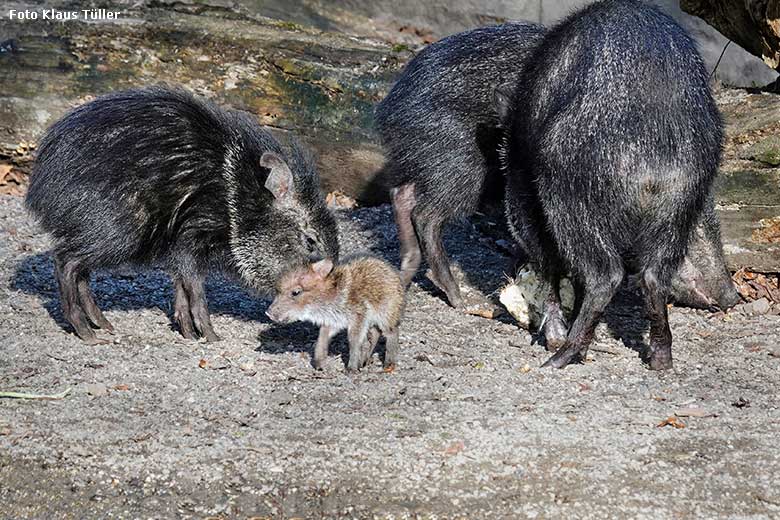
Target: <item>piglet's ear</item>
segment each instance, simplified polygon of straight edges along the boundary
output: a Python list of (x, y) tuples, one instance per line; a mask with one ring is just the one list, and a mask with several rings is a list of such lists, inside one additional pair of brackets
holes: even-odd
[(264, 187), (270, 191), (277, 200), (285, 200), (291, 195), (293, 187), (293, 177), (290, 169), (283, 159), (273, 152), (265, 152), (260, 159), (260, 165), (264, 168), (270, 170), (267, 178), (265, 182)]
[(311, 268), (315, 274), (324, 279), (330, 274), (334, 266), (332, 260), (328, 259), (324, 259), (312, 264)]

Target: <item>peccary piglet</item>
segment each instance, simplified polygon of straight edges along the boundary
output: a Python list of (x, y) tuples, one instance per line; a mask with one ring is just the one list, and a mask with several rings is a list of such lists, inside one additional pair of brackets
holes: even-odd
[(381, 334), (386, 337), (385, 367), (392, 367), (397, 363), (398, 351), (398, 328), (402, 314), (405, 290), (397, 271), (387, 263), (377, 258), (358, 255), (337, 266), (329, 259), (292, 269), (281, 277), (277, 285), (277, 294), (266, 314), (275, 322), (307, 321), (320, 326), (319, 337), (314, 350), (313, 364), (316, 369), (321, 369), (326, 358), (330, 340), (340, 331), (347, 329), (349, 348), (348, 371), (354, 371), (366, 365)]
[(174, 319), (185, 338), (203, 337), (217, 341), (210, 319), (204, 289), (206, 274), (212, 267), (236, 276), (251, 288), (267, 291), (290, 263), (338, 255), (337, 229), (320, 193), (318, 175), (308, 155), (295, 142), (283, 147), (248, 114), (224, 110), (179, 88), (153, 87), (107, 94), (75, 109), (51, 127), (42, 139), (26, 199), (26, 205), (52, 237), (54, 262), (64, 316), (86, 343), (103, 343), (91, 326), (110, 332), (114, 330), (97, 306), (89, 285), (91, 270), (126, 265), (163, 267), (171, 274), (174, 284)]
[(672, 368), (671, 339), (666, 304), (673, 276), (684, 259), (691, 233), (705, 206), (719, 164), (723, 134), (721, 118), (708, 87), (708, 75), (692, 39), (671, 17), (637, 0), (603, 0), (582, 9), (548, 31), (529, 58), (514, 92), (503, 104), (509, 127), (505, 153), (508, 171), (507, 214), (511, 231), (550, 286), (544, 319), (549, 323), (563, 324), (557, 285), (562, 272), (571, 271), (578, 291), (578, 313), (556, 353), (544, 365), (562, 367), (585, 356), (599, 318), (629, 271), (637, 273), (651, 323), (648, 357), (651, 369)]
[(544, 32), (543, 26), (522, 22), (512, 22), (471, 30), (450, 36), (428, 46), (409, 62), (399, 79), (375, 111), (376, 124), (386, 154), (385, 181), (392, 186), (391, 195), (400, 244), (402, 280), (407, 287), (419, 268), (423, 254), (430, 268), (428, 277), (447, 297), (450, 304), (457, 308), (465, 307), (460, 289), (452, 274), (442, 240), (443, 227), (451, 220), (469, 215), (476, 211), (486, 191), (504, 192), (497, 152), (501, 138), (497, 112), (493, 100), (493, 90), (496, 85), (517, 82), (523, 63)]

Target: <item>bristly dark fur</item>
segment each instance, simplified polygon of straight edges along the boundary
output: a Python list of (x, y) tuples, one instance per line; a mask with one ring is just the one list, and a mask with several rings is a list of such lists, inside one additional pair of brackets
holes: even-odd
[(517, 87), (509, 114), (507, 215), (515, 236), (553, 286), (564, 269), (571, 270), (582, 289), (580, 311), (566, 338), (564, 347), (547, 363), (560, 367), (585, 353), (598, 318), (614, 294), (627, 270), (639, 273), (651, 320), (650, 364), (655, 368), (671, 367), (671, 337), (666, 316), (666, 300), (673, 275), (684, 258), (690, 234), (702, 210), (718, 167), (723, 136), (721, 119), (708, 88), (706, 71), (692, 39), (669, 16), (637, 0), (605, 0), (588, 6), (549, 30), (528, 60)]
[[(484, 191), (496, 188), (501, 191), (502, 182), (497, 152), (501, 136), (493, 96), (493, 89), (500, 84), (517, 82), (522, 64), (545, 30), (542, 26), (523, 22), (514, 22), (467, 31), (448, 37), (425, 48), (408, 64), (397, 82), (375, 111), (376, 123), (388, 160), (385, 172), (389, 184), (394, 187), (393, 200), (402, 248), (402, 278), (407, 285), (418, 269), (420, 261), (420, 244), (432, 271), (434, 282), (446, 292), (451, 304), (458, 306), (460, 302), (459, 290), (452, 277), (441, 241), (441, 228), (450, 219), (472, 214), (477, 208)], [(492, 186), (489, 179), (498, 179), (497, 186)]]
[[(54, 239), (55, 263), (78, 279), (88, 279), (90, 270), (127, 264), (164, 266), (178, 282), (198, 284), (208, 270), (215, 267), (238, 274), (250, 287), (268, 289), (289, 262), (316, 256), (338, 256), (337, 228), (319, 193), (319, 179), (311, 160), (295, 142), (283, 147), (248, 114), (224, 110), (181, 89), (159, 86), (107, 94), (73, 110), (50, 128), (41, 142), (26, 200), (27, 206)], [(283, 204), (263, 186), (271, 171), (259, 165), (264, 152), (273, 152), (285, 161), (292, 173), (293, 188)], [(85, 306), (83, 301), (63, 302), (65, 306)], [(90, 333), (74, 324), (80, 335)]]

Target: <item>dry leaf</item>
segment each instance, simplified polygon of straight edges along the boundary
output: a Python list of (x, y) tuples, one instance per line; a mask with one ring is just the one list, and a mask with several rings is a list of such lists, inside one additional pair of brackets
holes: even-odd
[(757, 243), (780, 243), (780, 216), (776, 216), (778, 217), (762, 219), (758, 222), (759, 227), (752, 232), (751, 240)]
[(127, 391), (131, 388), (126, 384), (118, 384), (113, 386), (113, 389), (119, 391)]
[(523, 373), (527, 373), (531, 371), (531, 368), (529, 364), (527, 363), (522, 367), (520, 368), (520, 372)]
[(780, 302), (780, 280), (776, 277), (751, 272), (743, 268), (736, 272), (732, 277), (733, 280), (737, 286), (737, 290), (742, 298), (748, 301), (753, 301), (765, 298), (771, 302)]
[(394, 364), (390, 364), (383, 368), (383, 372), (386, 373), (392, 373), (395, 371), (396, 365)]
[(205, 359), (200, 359), (199, 364), (198, 363), (199, 368), (204, 369), (207, 367), (208, 363)]
[(685, 423), (675, 416), (671, 416), (666, 419), (657, 425), (657, 427), (673, 426), (676, 429), (681, 429), (686, 427)]
[(339, 191), (335, 191), (327, 194), (326, 198), (326, 202), (327, 206), (331, 208), (346, 209), (352, 209), (357, 207), (357, 202), (350, 197)]

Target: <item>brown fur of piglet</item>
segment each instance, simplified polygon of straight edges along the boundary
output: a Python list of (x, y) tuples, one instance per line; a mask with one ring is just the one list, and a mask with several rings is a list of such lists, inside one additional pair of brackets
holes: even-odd
[(292, 269), (281, 276), (276, 286), (277, 295), (266, 313), (274, 322), (308, 321), (320, 325), (320, 334), (314, 350), (313, 364), (316, 369), (321, 369), (326, 358), (330, 341), (338, 332), (347, 329), (350, 352), (348, 366), (349, 371), (357, 370), (366, 365), (381, 334), (386, 337), (386, 351), (384, 363), (386, 368), (396, 365), (398, 353), (398, 327), (402, 316), (405, 291), (398, 271), (386, 262), (377, 258), (368, 256), (359, 256), (346, 259), (337, 266), (329, 259)]

